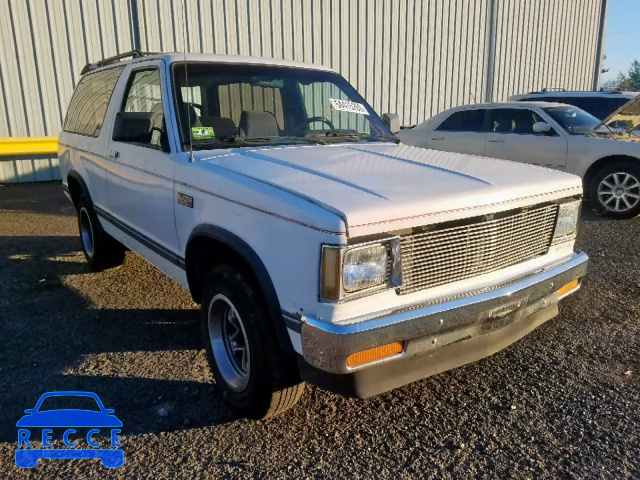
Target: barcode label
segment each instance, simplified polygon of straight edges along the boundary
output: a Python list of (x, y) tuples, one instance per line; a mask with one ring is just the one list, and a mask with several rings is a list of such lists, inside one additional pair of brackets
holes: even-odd
[(333, 99), (328, 99), (335, 110), (356, 113), (365, 115), (369, 115), (369, 114), (364, 105), (359, 103), (345, 100)]

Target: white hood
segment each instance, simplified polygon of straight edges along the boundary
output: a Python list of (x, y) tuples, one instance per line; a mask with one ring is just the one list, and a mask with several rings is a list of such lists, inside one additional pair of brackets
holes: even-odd
[(197, 152), (197, 161), (211, 164), (287, 191), (322, 206), (343, 218), (348, 229), (349, 236), (359, 236), (510, 209), (582, 193), (581, 180), (576, 176), (541, 167), (514, 162), (386, 143), (368, 144), (250, 148)]

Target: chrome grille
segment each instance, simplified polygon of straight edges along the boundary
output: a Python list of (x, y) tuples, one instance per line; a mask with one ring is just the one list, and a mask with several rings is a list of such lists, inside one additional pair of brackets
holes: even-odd
[(547, 253), (551, 242), (557, 216), (558, 206), (554, 204), (510, 214), (501, 218), (406, 235), (401, 238), (403, 283), (398, 292), (404, 294), (469, 278), (505, 268)]

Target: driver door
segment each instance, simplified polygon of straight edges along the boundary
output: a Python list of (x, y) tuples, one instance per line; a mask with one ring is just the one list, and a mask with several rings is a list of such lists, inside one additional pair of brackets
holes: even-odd
[(147, 248), (164, 259), (175, 263), (179, 250), (174, 218), (175, 195), (174, 190), (174, 162), (170, 156), (164, 112), (168, 110), (168, 91), (166, 85), (162, 80), (165, 76), (163, 61), (153, 61), (135, 65), (130, 72), (124, 89), (120, 91), (119, 112), (126, 114), (151, 113), (163, 116), (156, 124), (163, 126), (154, 130), (149, 141), (140, 142), (130, 142), (110, 140), (108, 155), (107, 183), (109, 191), (109, 206), (116, 226)]

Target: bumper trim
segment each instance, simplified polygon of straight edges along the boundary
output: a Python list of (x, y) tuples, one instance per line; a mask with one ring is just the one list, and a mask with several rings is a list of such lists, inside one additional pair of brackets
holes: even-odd
[[(557, 303), (557, 290), (570, 281), (581, 278), (586, 274), (588, 259), (585, 253), (576, 253), (563, 263), (514, 283), (476, 295), (460, 298), (450, 301), (395, 313), (391, 310), (377, 313), (371, 320), (338, 324), (324, 322), (305, 315), (302, 319), (301, 337), (305, 362), (323, 371), (339, 374), (353, 373), (346, 366), (346, 359), (350, 354), (396, 341), (422, 344), (421, 351), (407, 348), (406, 357), (435, 349), (430, 342), (410, 342), (419, 339), (436, 339), (438, 349), (450, 343), (461, 342), (471, 336), (482, 335), (495, 328), (490, 326), (499, 320), (502, 326), (527, 318), (552, 303)], [(397, 363), (398, 358), (387, 361)], [(371, 367), (365, 364), (362, 369)]]
[(496, 331), (464, 341), (453, 343), (429, 353), (418, 356), (400, 358), (396, 361), (380, 363), (371, 367), (347, 374), (328, 373), (310, 365), (300, 357), (298, 361), (300, 372), (304, 380), (317, 386), (348, 397), (367, 398), (464, 365), (492, 355), (512, 344), (558, 314), (557, 303), (541, 310), (523, 320)]

